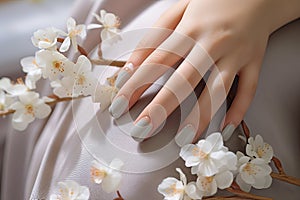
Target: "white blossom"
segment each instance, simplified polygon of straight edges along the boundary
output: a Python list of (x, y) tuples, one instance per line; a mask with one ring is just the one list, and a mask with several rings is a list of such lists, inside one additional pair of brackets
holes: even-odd
[(28, 87), (26, 85), (22, 84), (17, 84), (19, 83), (13, 84), (9, 78), (5, 77), (4, 77), (0, 79), (0, 89), (1, 89), (7, 93), (11, 97), (16, 97), (27, 92), (28, 91)]
[(70, 17), (67, 21), (67, 29), (68, 33), (66, 33), (60, 30), (57, 30), (57, 32), (61, 35), (66, 37), (60, 47), (59, 51), (64, 52), (66, 52), (69, 48), (72, 42), (72, 46), (77, 53), (78, 49), (77, 45), (78, 45), (77, 41), (77, 37), (81, 38), (82, 40), (86, 35), (86, 29), (85, 25), (81, 24), (82, 25), (76, 25), (76, 22), (74, 18)]
[(199, 175), (196, 182), (197, 187), (203, 194), (203, 196), (211, 196), (215, 194), (216, 194), (218, 188), (220, 189), (224, 189), (230, 187), (233, 181), (233, 176), (232, 172), (228, 171), (223, 171), (216, 174), (217, 175), (207, 177)]
[(50, 114), (51, 110), (50, 106), (46, 104), (45, 104), (43, 100), (39, 98), (39, 94), (35, 92), (30, 91), (23, 94), (19, 95), (19, 101), (15, 102), (10, 107), (10, 109), (16, 110), (15, 111), (12, 118), (12, 124), (15, 129), (20, 131), (25, 130), (29, 123), (31, 123), (36, 118), (37, 118), (41, 119), (46, 117)]
[(100, 10), (100, 15), (94, 13), (93, 15), (100, 24), (92, 24), (88, 25), (88, 29), (91, 29), (102, 28), (101, 35), (101, 37), (102, 41), (107, 40), (112, 44), (113, 43), (118, 40), (120, 40), (120, 34), (119, 36), (120, 31), (118, 28), (120, 25), (120, 21), (117, 16), (112, 13), (108, 13), (104, 10)]
[(12, 96), (6, 94), (1, 88), (0, 90), (0, 111), (8, 111), (11, 104), (14, 102), (13, 97), (10, 97)]
[(194, 181), (188, 184), (187, 183), (187, 179), (185, 175), (180, 168), (176, 168), (176, 170), (179, 174), (180, 176), (180, 180), (177, 179), (173, 177), (169, 177), (164, 179), (160, 184), (158, 187), (158, 192), (162, 194), (164, 196), (164, 200), (182, 200), (201, 199), (202, 195), (197, 188)]
[(268, 144), (264, 142), (262, 137), (260, 135), (256, 135), (255, 139), (254, 140), (251, 136), (248, 140), (249, 145), (248, 143), (246, 146), (246, 154), (251, 157), (254, 158), (260, 158), (264, 160), (265, 160), (266, 163), (269, 163), (271, 160), (273, 156), (273, 148)]
[(41, 49), (55, 50), (56, 48), (56, 46), (58, 34), (53, 28), (45, 28), (47, 29), (42, 29), (35, 31), (32, 38), (31, 38), (33, 45)]
[(122, 177), (121, 173), (120, 172), (121, 169), (124, 164), (120, 159), (113, 159), (109, 166), (106, 166), (102, 164), (95, 160), (92, 162), (91, 171), (91, 176), (93, 181), (97, 184), (101, 184), (103, 190), (108, 193), (114, 192), (118, 190)]
[(52, 88), (54, 88), (53, 93), (59, 97), (61, 98), (68, 97), (78, 97), (78, 94), (73, 93), (73, 90), (74, 80), (69, 78), (64, 78), (61, 80), (57, 80), (50, 83)]
[(252, 161), (250, 157), (249, 157), (240, 152), (237, 152), (238, 160), (239, 172), (236, 178), (237, 183), (243, 191), (249, 192), (251, 190), (251, 186), (257, 189), (269, 188), (272, 182), (272, 176), (271, 178), (270, 174), (272, 171), (271, 167), (267, 164), (266, 164), (264, 160), (260, 158), (254, 158)]
[(50, 196), (50, 200), (88, 200), (90, 195), (89, 189), (85, 186), (80, 186), (77, 182), (73, 181), (66, 181), (64, 182), (60, 182), (58, 183), (59, 189), (59, 194), (53, 194)]
[(182, 147), (180, 152), (180, 156), (185, 160), (185, 165), (192, 168), (191, 170), (192, 174), (196, 174), (207, 177), (212, 176), (220, 172), (221, 168), (223, 171), (224, 169), (231, 170), (236, 170), (237, 159), (235, 153), (229, 152), (227, 148), (223, 145), (223, 141), (221, 133), (214, 133), (210, 135), (205, 139), (201, 140), (196, 144), (188, 144)]
[(113, 86), (106, 85), (102, 85), (98, 84), (96, 87), (95, 92), (92, 94), (93, 102), (100, 102), (100, 110), (101, 112), (105, 110), (111, 104), (113, 99), (116, 95), (118, 93), (119, 89)]
[(27, 57), (22, 59), (21, 58), (20, 64), (21, 62), (22, 70), (26, 73), (27, 73), (25, 81), (26, 86), (27, 85), (29, 89), (35, 89), (36, 87), (36, 82), (41, 79), (42, 75), (42, 69), (37, 63), (35, 57)]
[(60, 77), (69, 75), (72, 72), (74, 64), (70, 61), (62, 54), (56, 51), (42, 50), (36, 53), (36, 57), (35, 59), (37, 64), (41, 67), (43, 76), (43, 78), (48, 78), (52, 81), (59, 79)]
[(69, 75), (64, 77), (61, 81), (59, 86), (55, 89), (54, 90), (54, 94), (58, 95), (60, 97), (68, 97), (66, 96), (76, 97), (81, 95), (85, 96), (92, 95), (95, 91), (96, 86), (98, 81), (97, 80), (92, 71), (92, 67), (91, 63), (88, 58), (82, 55), (78, 57), (78, 59), (76, 64), (73, 67), (73, 71)]

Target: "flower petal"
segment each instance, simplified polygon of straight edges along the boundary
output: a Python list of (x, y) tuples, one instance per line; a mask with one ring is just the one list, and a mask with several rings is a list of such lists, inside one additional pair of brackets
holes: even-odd
[(228, 171), (224, 171), (224, 172), (219, 173), (215, 175), (215, 178), (218, 188), (223, 189), (230, 187), (233, 181), (233, 176), (232, 172)]
[(180, 179), (183, 183), (183, 185), (186, 185), (187, 183), (187, 179), (185, 175), (180, 168), (176, 168), (176, 170), (179, 174), (180, 175)]
[(36, 108), (35, 114), (36, 118), (42, 119), (47, 117), (51, 112), (51, 108), (50, 106), (46, 104), (41, 100), (39, 100), (43, 102), (42, 103), (39, 104)]
[(14, 120), (12, 120), (12, 124), (13, 128), (19, 131), (22, 131), (26, 129), (29, 123), (26, 121), (21, 121), (19, 122), (18, 120), (18, 122)]
[(214, 178), (215, 177), (210, 177), (198, 176), (196, 184), (199, 189), (204, 193), (204, 196), (209, 196), (214, 195), (217, 191), (217, 184)]
[(110, 40), (111, 35), (110, 37), (110, 33), (107, 29), (103, 29), (101, 32), (101, 36), (100, 34), (101, 38), (101, 40), (104, 41), (108, 40), (109, 38)]
[(212, 150), (210, 151), (215, 151), (220, 150), (223, 146), (223, 139), (221, 133), (217, 132), (213, 133), (206, 138), (206, 141), (210, 143), (212, 146)]
[(203, 192), (198, 189), (196, 185), (196, 182), (191, 182), (186, 186), (185, 191), (188, 196), (193, 199), (202, 199), (203, 195)]
[(269, 175), (265, 176), (257, 177), (255, 182), (252, 186), (257, 189), (261, 189), (268, 188), (271, 186), (272, 182), (272, 177)]
[(114, 173), (111, 173), (106, 177), (103, 179), (102, 184), (102, 189), (106, 192), (108, 193), (115, 192), (118, 190), (122, 177), (121, 173), (117, 172), (112, 172)]
[(67, 28), (69, 33), (74, 27), (76, 27), (76, 22), (74, 18), (70, 17), (67, 19)]
[(104, 27), (103, 26), (99, 24), (89, 24), (87, 27), (88, 30), (92, 29), (96, 29)]
[(20, 101), (24, 104), (26, 105), (27, 104), (32, 104), (36, 103), (37, 99), (38, 101), (39, 95), (39, 94), (35, 92), (30, 91), (28, 92), (27, 92), (19, 96)]
[(7, 91), (8, 88), (12, 87), (12, 84), (10, 79), (6, 77), (4, 77), (0, 79), (0, 89), (4, 89), (2, 90)]
[(241, 179), (241, 174), (238, 174), (236, 178), (236, 183), (239, 185), (240, 189), (246, 192), (250, 192), (251, 188), (251, 185), (246, 183), (247, 182), (243, 181), (242, 177)]
[(171, 177), (167, 177), (169, 178), (165, 178), (159, 185), (158, 188), (158, 192), (165, 196), (165, 199), (173, 199), (171, 198), (177, 199), (179, 200), (183, 195), (184, 191), (184, 187), (181, 181), (177, 180), (178, 179)]
[(81, 72), (91, 71), (92, 69), (92, 65), (90, 61), (86, 56), (82, 55), (78, 57), (75, 67), (78, 73)]
[(185, 160), (186, 160), (190, 157), (194, 156), (193, 151), (196, 147), (197, 150), (198, 148), (196, 145), (192, 144), (188, 144), (184, 146), (181, 149), (180, 154), (179, 154), (182, 159)]
[(72, 46), (76, 53), (78, 50), (78, 45), (76, 37), (72, 37), (71, 40)]
[(254, 142), (255, 148), (257, 148), (259, 146), (263, 146), (264, 142), (262, 136), (260, 135), (256, 135)]
[(112, 160), (109, 166), (110, 168), (115, 170), (119, 170), (123, 167), (124, 163), (123, 161), (117, 158), (116, 158)]
[[(92, 13), (92, 14), (96, 19), (98, 21), (101, 23), (102, 23), (101, 17), (97, 14), (96, 13)], [(101, 11), (100, 10), (100, 12), (101, 12)]]
[(116, 26), (117, 20), (116, 16), (112, 13), (107, 13), (105, 16), (104, 22), (106, 26), (111, 27), (112, 27)]
[(61, 45), (61, 46), (59, 50), (61, 52), (65, 52), (69, 49), (71, 42), (70, 37), (66, 37), (64, 40), (64, 41)]
[(190, 158), (189, 156), (185, 163), (186, 167), (190, 167), (198, 165), (200, 161), (198, 157), (192, 156)]

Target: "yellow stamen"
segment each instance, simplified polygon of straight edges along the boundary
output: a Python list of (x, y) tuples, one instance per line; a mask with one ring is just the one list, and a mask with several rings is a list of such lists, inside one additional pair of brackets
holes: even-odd
[(91, 176), (94, 177), (103, 178), (107, 176), (107, 174), (104, 170), (100, 170), (94, 167), (92, 167), (91, 170)]
[(54, 61), (52, 64), (54, 69), (55, 69), (61, 72), (65, 72), (64, 71), (63, 63), (60, 61)]
[(261, 158), (266, 154), (266, 150), (267, 152), (270, 148), (271, 147), (267, 144), (264, 144), (264, 147), (259, 146), (257, 150), (257, 155)]
[(32, 64), (36, 66), (37, 67), (39, 67), (35, 59), (32, 61)]
[(25, 106), (26, 112), (26, 113), (34, 116), (34, 107), (30, 104), (29, 104)]
[(202, 158), (200, 159), (204, 159), (208, 158), (208, 154), (207, 154), (202, 151), (197, 147), (194, 147), (192, 150), (193, 157), (194, 156)]
[(70, 39), (71, 38), (76, 36), (76, 35), (80, 34), (82, 30), (74, 29), (76, 30), (72, 30), (69, 34)]
[(79, 85), (83, 85), (84, 84), (86, 79), (85, 80), (85, 76), (81, 75), (79, 75), (77, 79), (77, 84)]
[(176, 188), (176, 183), (173, 184), (168, 188), (166, 192), (171, 195), (173, 196), (179, 193), (182, 193), (183, 191), (183, 189), (180, 189)]
[(248, 163), (247, 163), (243, 169), (243, 172), (245, 172), (249, 174), (250, 175), (255, 175), (258, 173), (254, 170), (253, 165), (254, 164)]

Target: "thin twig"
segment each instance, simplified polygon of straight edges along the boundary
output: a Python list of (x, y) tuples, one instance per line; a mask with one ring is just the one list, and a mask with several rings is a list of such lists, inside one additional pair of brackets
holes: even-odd
[(241, 200), (250, 199), (248, 198), (236, 196), (214, 196), (212, 197), (205, 197), (201, 199), (212, 200), (220, 200), (224, 199), (229, 200)]
[(279, 174), (283, 174), (286, 175), (282, 166), (281, 162), (277, 157), (273, 156), (272, 160), (279, 173)]
[(9, 110), (5, 111), (0, 111), (0, 117), (3, 117), (7, 115), (12, 114), (16, 111), (14, 110)]
[(284, 174), (281, 174), (273, 172), (271, 174), (272, 178), (282, 181), (295, 185), (300, 186), (300, 179), (295, 178)]
[(230, 187), (226, 189), (227, 191), (232, 193), (238, 196), (249, 199), (262, 200), (271, 200), (272, 198), (265, 197), (256, 195), (246, 192), (243, 191), (238, 189), (235, 189), (231, 187)]
[(243, 119), (241, 123), (243, 130), (243, 131), (247, 139), (250, 137), (250, 131), (245, 121)]
[(100, 59), (91, 59), (91, 61), (93, 64), (100, 65), (106, 65), (118, 67), (122, 67), (127, 63), (124, 61), (116, 61), (112, 60)]
[(119, 189), (117, 192), (118, 197), (113, 200), (124, 200), (124, 199), (120, 193)]
[[(95, 59), (97, 60), (90, 59), (93, 64), (104, 65), (114, 66), (118, 67), (122, 67), (127, 63), (124, 61), (118, 61), (102, 59)], [(78, 45), (78, 51), (83, 55), (87, 57), (88, 57), (88, 53), (87, 52), (82, 46)], [(61, 43), (65, 42), (64, 41), (64, 38), (58, 38), (57, 41)]]

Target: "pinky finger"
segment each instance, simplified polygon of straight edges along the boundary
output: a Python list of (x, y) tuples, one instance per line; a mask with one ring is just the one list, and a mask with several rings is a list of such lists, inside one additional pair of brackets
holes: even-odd
[(255, 95), (256, 90), (259, 76), (259, 68), (257, 67), (257, 63), (253, 63), (244, 67), (240, 72), (237, 93), (232, 103), (232, 104), (225, 117), (223, 125), (223, 131), (222, 133), (224, 141), (225, 141), (229, 140), (235, 129), (240, 123), (243, 119)]

